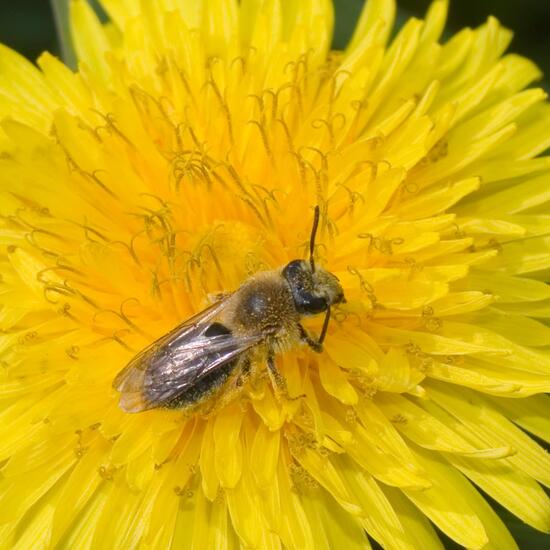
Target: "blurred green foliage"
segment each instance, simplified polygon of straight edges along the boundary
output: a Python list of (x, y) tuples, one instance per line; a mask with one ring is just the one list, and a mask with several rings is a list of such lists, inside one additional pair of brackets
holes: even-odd
[[(489, 15), (494, 15), (505, 25), (515, 31), (515, 37), (510, 50), (534, 60), (546, 74), (545, 87), (549, 89), (550, 65), (550, 4), (549, 0), (453, 0), (451, 6), (446, 32), (446, 37), (466, 26), (474, 27), (484, 22)], [(45, 0), (0, 0), (0, 41), (33, 60), (43, 51), (47, 50), (59, 55), (60, 50), (56, 37), (54, 20), (49, 2)], [(497, 504), (492, 502), (494, 508), (509, 527), (521, 550), (541, 550), (550, 548), (550, 535), (541, 534), (521, 522)], [(340, 49), (344, 47), (351, 33), (365, 0), (334, 0), (336, 7), (336, 18), (334, 47)], [(422, 17), (430, 4), (430, 0), (399, 0), (399, 10), (398, 24), (410, 16)], [(456, 544), (442, 536), (448, 549), (459, 548)]]
[(33, 60), (44, 50), (58, 53), (53, 17), (48, 0), (19, 0), (15, 1), (5, 0), (0, 0), (0, 42), (9, 46)]

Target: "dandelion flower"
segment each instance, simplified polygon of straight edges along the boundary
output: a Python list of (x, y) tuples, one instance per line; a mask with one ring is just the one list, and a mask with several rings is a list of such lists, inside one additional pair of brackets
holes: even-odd
[[(0, 540), (4, 548), (369, 548), (371, 538), (386, 548), (442, 548), (435, 527), (466, 548), (516, 548), (510, 533), (485, 499), (486, 494), (535, 529), (550, 531), (550, 500), (541, 485), (550, 485), (550, 458), (532, 436), (549, 441), (550, 339), (550, 289), (544, 282), (550, 270), (549, 157), (538, 156), (550, 146), (550, 108), (541, 89), (528, 87), (541, 75), (530, 60), (506, 52), (512, 35), (494, 20), (441, 41), (448, 2), (435, 0), (423, 21), (411, 18), (390, 41), (395, 10), (391, 0), (368, 0), (346, 50), (330, 51), (334, 10), (329, 0), (208, 0), (102, 1), (110, 22), (102, 24), (84, 0), (72, 2), (71, 29), (80, 68), (76, 74), (46, 52), (35, 67), (5, 46), (0, 49), (0, 239), (1, 243)], [(265, 375), (250, 380), (234, 400), (208, 416), (161, 409), (130, 415), (120, 409), (112, 380), (137, 351), (207, 305), (208, 294), (235, 290), (249, 275), (305, 256), (314, 205), (321, 208), (317, 261), (339, 277), (348, 301), (332, 320), (322, 355), (300, 346), (276, 357), (293, 400), (276, 395)], [(323, 320), (314, 316), (306, 326), (318, 334)]]

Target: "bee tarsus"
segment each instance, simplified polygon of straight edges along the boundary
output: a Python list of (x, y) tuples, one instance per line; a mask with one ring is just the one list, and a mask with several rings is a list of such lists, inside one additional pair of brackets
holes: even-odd
[(322, 353), (323, 349), (323, 345), (321, 340), (314, 340), (311, 336), (301, 324), (298, 324), (298, 329), (300, 333), (300, 339), (304, 342), (314, 351), (318, 353)]

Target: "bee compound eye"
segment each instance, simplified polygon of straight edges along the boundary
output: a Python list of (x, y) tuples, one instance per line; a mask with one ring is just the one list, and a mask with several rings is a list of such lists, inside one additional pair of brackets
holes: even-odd
[(310, 293), (303, 292), (295, 295), (295, 300), (297, 307), (299, 311), (305, 314), (317, 314), (326, 311), (328, 305), (327, 301), (324, 297), (316, 296)]

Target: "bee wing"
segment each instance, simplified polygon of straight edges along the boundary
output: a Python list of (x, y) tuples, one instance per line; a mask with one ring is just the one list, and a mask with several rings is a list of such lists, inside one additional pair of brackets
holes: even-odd
[(113, 388), (119, 391), (137, 391), (141, 386), (139, 385), (141, 379), (138, 371), (146, 369), (149, 363), (155, 356), (168, 342), (186, 340), (190, 340), (204, 332), (209, 327), (209, 321), (219, 314), (227, 302), (227, 298), (213, 304), (182, 323), (165, 335), (155, 341), (135, 356), (126, 367), (117, 374), (112, 384)]
[(209, 337), (201, 336), (187, 340), (178, 340), (175, 345), (169, 340), (154, 356), (148, 357), (148, 363), (135, 364), (135, 360), (127, 367), (123, 378), (119, 383), (121, 394), (120, 407), (127, 412), (137, 412), (167, 405), (184, 391), (193, 387), (211, 373), (235, 360), (242, 354), (262, 340), (262, 335), (253, 336), (235, 337), (230, 334)]
[(233, 361), (241, 354), (260, 342), (262, 338), (261, 334), (235, 337), (231, 333), (211, 335), (203, 334), (211, 325), (211, 321), (224, 308), (224, 300), (187, 321), (154, 343), (133, 359), (125, 369), (115, 378), (113, 386), (122, 393), (120, 401), (121, 408), (127, 412), (137, 412), (166, 405), (187, 389), (191, 388), (209, 374)]

